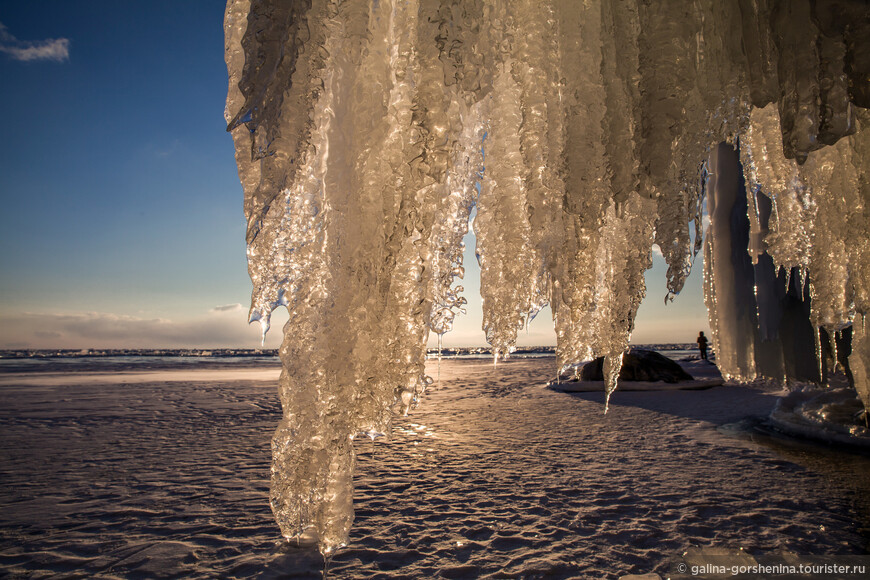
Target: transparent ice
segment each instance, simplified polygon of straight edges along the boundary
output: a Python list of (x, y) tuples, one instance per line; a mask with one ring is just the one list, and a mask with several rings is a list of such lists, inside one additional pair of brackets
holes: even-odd
[[(474, 205), (486, 337), (498, 357), (510, 355), (519, 330), (547, 303), (555, 316), (559, 364), (566, 366), (603, 355), (611, 394), (645, 289), (643, 273), (651, 264), (651, 246), (658, 244), (668, 264), (667, 293), (679, 293), (702, 243), (702, 210), (708, 189), (725, 186), (738, 165), (720, 156), (720, 142), (738, 147), (747, 186), (753, 260), (766, 252), (776, 265), (809, 278), (814, 324), (832, 331), (854, 325), (854, 373), (863, 402), (870, 407), (870, 341), (864, 320), (870, 306), (870, 164), (870, 112), (870, 9), (860, 0), (697, 0), (690, 2), (606, 0), (228, 0), (225, 22), (229, 90), (226, 113), (245, 196), (249, 272), (254, 285), (250, 315), (267, 332), (271, 311), (282, 305), (291, 313), (280, 352), (284, 367), (279, 386), (284, 416), (273, 437), (272, 507), (284, 537), (317, 544), (325, 555), (346, 543), (352, 520), (353, 438), (389, 433), (392, 414), (409, 410), (429, 383), (424, 370), (427, 334), (448, 332), (462, 305), (462, 241)], [(706, 240), (705, 292), (720, 368), (731, 378), (753, 379), (761, 365), (735, 319), (723, 222), (714, 220)], [(773, 207), (762, 228), (759, 195)]]

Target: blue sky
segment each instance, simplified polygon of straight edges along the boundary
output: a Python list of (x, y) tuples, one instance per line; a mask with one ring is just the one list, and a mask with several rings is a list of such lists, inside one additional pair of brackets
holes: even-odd
[[(5, 112), (4, 139), (0, 140), (2, 214), (0, 223), (0, 348), (78, 348), (259, 346), (259, 329), (245, 323), (251, 284), (246, 273), (241, 189), (223, 116), (227, 80), (223, 54), (223, 0), (123, 2), (101, 1), (30, 0), (0, 3), (0, 74), (4, 80), (0, 103)], [(659, 259), (647, 277), (652, 286), (639, 316), (634, 342), (691, 341), (706, 324), (697, 270), (676, 302), (664, 309), (664, 270)], [(476, 267), (467, 260), (469, 313), (444, 344), (482, 344)], [(553, 344), (551, 321), (544, 312), (521, 343)], [(266, 346), (276, 346), (285, 316), (277, 315)]]

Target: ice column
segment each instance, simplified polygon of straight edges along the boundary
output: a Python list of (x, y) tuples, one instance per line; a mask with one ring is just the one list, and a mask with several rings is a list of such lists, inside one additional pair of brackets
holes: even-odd
[(710, 170), (711, 174), (710, 195), (708, 199), (711, 223), (706, 242), (705, 255), (705, 278), (709, 279), (708, 287), (716, 291), (706, 294), (714, 349), (717, 356), (717, 363), (724, 377), (750, 381), (756, 377), (754, 350), (757, 322), (753, 290), (754, 280), (752, 266), (747, 253), (740, 250), (748, 246), (747, 230), (741, 225), (746, 219), (745, 190), (742, 183), (737, 153), (728, 144), (721, 144), (711, 158)]

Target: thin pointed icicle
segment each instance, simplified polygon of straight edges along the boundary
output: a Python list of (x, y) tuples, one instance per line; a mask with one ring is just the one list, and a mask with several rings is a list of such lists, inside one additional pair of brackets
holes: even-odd
[(654, 237), (655, 203), (633, 193), (621, 208), (621, 214), (614, 209), (608, 211), (600, 250), (604, 250), (599, 257), (597, 268), (600, 273), (597, 302), (599, 314), (596, 323), (596, 336), (595, 349), (597, 354), (604, 354), (612, 357), (625, 352), (628, 348), (636, 314), (646, 293), (644, 274), (652, 265), (651, 247)]
[(604, 413), (606, 414), (609, 409), (609, 404), (611, 396), (617, 387), (618, 378), (622, 365), (624, 353), (620, 353), (615, 355), (605, 356), (603, 364), (603, 372), (605, 384), (605, 408)]
[(443, 334), (438, 334), (437, 359), (437, 381), (439, 388), (441, 385), (441, 373), (442, 351), (442, 346)]
[(606, 212), (601, 241), (596, 254), (595, 268), (597, 283), (594, 293), (594, 308), (583, 321), (593, 329), (594, 335), (591, 342), (594, 356), (605, 356), (605, 386), (608, 399), (617, 386), (617, 380), (624, 354), (628, 348), (638, 307), (645, 294), (644, 272), (651, 266), (651, 248), (654, 232), (655, 203), (633, 193), (622, 206), (619, 214), (612, 205)]

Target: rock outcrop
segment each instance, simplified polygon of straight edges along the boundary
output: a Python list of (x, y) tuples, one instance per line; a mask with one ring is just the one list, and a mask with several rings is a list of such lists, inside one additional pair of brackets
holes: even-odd
[[(650, 382), (663, 381), (667, 383), (675, 383), (681, 381), (690, 381), (694, 378), (686, 372), (679, 364), (654, 351), (639, 349), (632, 349), (624, 355), (622, 368), (619, 377), (619, 381), (641, 381)], [(580, 374), (580, 381), (603, 381), (603, 356), (586, 364)]]

